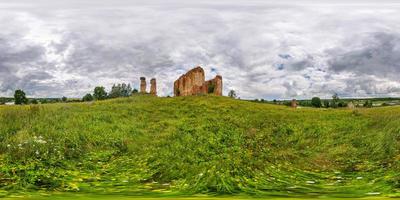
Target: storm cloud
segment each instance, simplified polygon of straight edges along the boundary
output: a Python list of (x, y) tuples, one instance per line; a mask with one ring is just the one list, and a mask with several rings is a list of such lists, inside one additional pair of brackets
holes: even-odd
[(327, 0), (319, 2), (286, 0), (279, 3), (267, 3), (263, 1), (166, 1), (118, 1), (104, 0), (60, 1), (40, 0), (34, 3), (26, 0), (18, 0), (11, 3), (0, 3), (0, 53), (0, 96), (10, 96), (16, 88), (24, 89), (30, 96), (81, 97), (99, 84), (110, 88), (113, 83), (127, 82), (138, 88), (139, 76), (157, 77), (159, 94), (171, 96), (173, 81), (183, 73), (196, 65), (204, 66), (208, 79), (218, 74), (224, 77), (224, 95), (231, 89), (235, 89), (241, 98), (308, 98), (314, 96), (329, 97), (334, 93), (347, 97), (400, 96), (400, 4), (388, 0), (377, 3), (370, 1), (339, 1)]

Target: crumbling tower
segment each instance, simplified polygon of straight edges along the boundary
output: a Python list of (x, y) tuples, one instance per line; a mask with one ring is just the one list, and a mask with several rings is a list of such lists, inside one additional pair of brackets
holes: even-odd
[(140, 82), (141, 80), (140, 87), (140, 93), (146, 93), (146, 81), (145, 77), (140, 77)]
[(157, 93), (156, 80), (157, 79), (153, 78), (150, 80), (151, 87), (150, 88), (150, 94), (156, 96), (157, 96)]
[(193, 69), (192, 69), (185, 74), (178, 78), (174, 83), (174, 96), (187, 96), (194, 95), (209, 94), (213, 94), (218, 96), (222, 96), (222, 92), (223, 88), (222, 83), (222, 76), (218, 75), (213, 79), (205, 81), (205, 76), (203, 68), (199, 66)]

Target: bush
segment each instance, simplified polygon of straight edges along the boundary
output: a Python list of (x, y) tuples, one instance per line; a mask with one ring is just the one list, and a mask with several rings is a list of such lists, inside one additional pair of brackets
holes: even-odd
[(29, 101), (31, 102), (29, 103), (34, 104), (38, 104), (38, 103), (37, 99), (33, 99)]
[(338, 103), (338, 107), (347, 107), (347, 103), (343, 101), (341, 101)]
[(367, 108), (369, 108), (373, 107), (373, 102), (371, 100), (367, 100), (365, 101), (363, 106)]
[(311, 104), (313, 107), (320, 108), (322, 105), (321, 99), (318, 97), (313, 97), (311, 101)]
[(82, 99), (82, 101), (93, 101), (94, 100), (93, 96), (89, 93), (85, 95)]

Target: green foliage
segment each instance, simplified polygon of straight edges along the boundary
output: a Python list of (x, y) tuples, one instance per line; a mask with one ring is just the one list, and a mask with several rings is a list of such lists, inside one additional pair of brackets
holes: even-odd
[(339, 100), (339, 95), (336, 93), (334, 93), (332, 97), (332, 98), (334, 102), (338, 102)]
[(64, 96), (61, 98), (62, 103), (63, 102), (67, 102), (68, 98)]
[(334, 95), (332, 97), (331, 107), (333, 108), (337, 108), (338, 107), (338, 103), (340, 99), (339, 98), (338, 94), (336, 93), (334, 93)]
[(92, 95), (92, 94), (89, 93), (85, 95), (82, 99), (82, 101), (93, 101), (94, 99)]
[(330, 101), (328, 100), (324, 100), (323, 103), (323, 107), (328, 108), (330, 107)]
[(16, 90), (14, 94), (15, 103), (16, 105), (27, 104), (28, 102), (28, 100), (26, 96), (25, 92), (19, 89), (20, 90)]
[(123, 97), (127, 97), (131, 95), (132, 93), (132, 89), (130, 85), (131, 84), (127, 84), (124, 83), (120, 84), (115, 84), (113, 85), (111, 90), (108, 95), (111, 98)]
[(395, 194), (399, 187), (400, 155), (400, 107), (390, 107), (354, 110), (340, 109), (293, 109), (283, 106), (241, 101), (223, 97), (207, 96), (164, 98), (142, 95), (91, 103), (58, 104), (0, 107), (0, 191), (17, 191), (38, 190), (122, 193), (133, 194), (179, 192), (185, 194), (201, 193), (220, 194), (245, 193), (256, 195), (279, 195), (284, 196), (297, 195), (326, 196), (350, 195), (361, 197), (372, 191), (384, 194)]
[(38, 104), (38, 103), (37, 99), (31, 99), (30, 102), (30, 104)]
[(314, 107), (318, 108), (322, 107), (322, 103), (320, 98), (318, 97), (313, 97), (311, 101), (311, 105)]
[(210, 94), (214, 93), (215, 88), (215, 84), (213, 83), (209, 85), (208, 88), (208, 94)]
[(96, 88), (95, 86), (93, 97), (96, 100), (103, 100), (107, 98), (107, 92), (106, 92), (104, 87), (102, 86), (97, 86)]
[(371, 100), (367, 100), (367, 102), (366, 100), (363, 106), (367, 108), (369, 108), (373, 107), (373, 102)]
[(339, 101), (338, 106), (339, 107), (347, 107), (347, 103), (343, 101)]
[(228, 98), (229, 97), (234, 99), (237, 98), (237, 95), (235, 90), (230, 90), (228, 94)]

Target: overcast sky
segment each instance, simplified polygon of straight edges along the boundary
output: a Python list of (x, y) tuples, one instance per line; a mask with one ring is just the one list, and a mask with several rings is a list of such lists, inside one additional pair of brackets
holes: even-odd
[(243, 98), (283, 99), (319, 97), (330, 97), (335, 92), (344, 97), (400, 96), (400, 2), (393, 0), (380, 1), (342, 0), (322, 0), (317, 4), (310, 0), (259, 1), (229, 0), (198, 1), (182, 0), (148, 0), (144, 1), (124, 0), (16, 0), (10, 1), (0, 0), (0, 96), (12, 96), (15, 89), (23, 89), (30, 97), (81, 97), (99, 84), (109, 89), (113, 83), (131, 83), (137, 89), (139, 85), (139, 77), (156, 78), (159, 95), (172, 95), (173, 81), (188, 70), (198, 65), (204, 66), (207, 78), (212, 78), (217, 74), (223, 75), (224, 95), (232, 88)]

